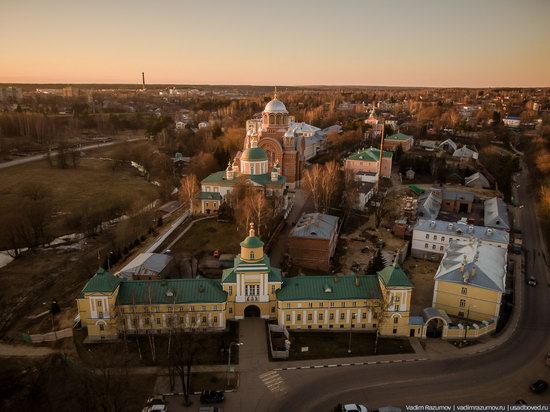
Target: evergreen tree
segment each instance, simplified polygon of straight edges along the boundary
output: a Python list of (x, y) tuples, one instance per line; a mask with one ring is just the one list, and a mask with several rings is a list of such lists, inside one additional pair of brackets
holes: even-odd
[(367, 274), (372, 275), (376, 275), (378, 271), (380, 271), (384, 269), (386, 265), (386, 263), (384, 257), (382, 256), (382, 252), (381, 248), (378, 248), (376, 252), (368, 266), (367, 270)]

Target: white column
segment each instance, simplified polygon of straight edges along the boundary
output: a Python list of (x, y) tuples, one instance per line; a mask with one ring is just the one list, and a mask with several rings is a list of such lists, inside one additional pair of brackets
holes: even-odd
[(339, 309), (336, 309), (336, 315), (335, 313), (336, 320), (335, 318), (337, 324), (338, 322), (339, 324), (340, 318)]
[(326, 309), (325, 312), (324, 317), (324, 321), (325, 325), (327, 325), (329, 321), (329, 316), (328, 309)]
[(295, 310), (292, 310), (292, 315), (291, 317), (292, 325), (295, 325), (296, 319), (296, 317)]
[(314, 324), (317, 324), (318, 312), (316, 308), (314, 311), (313, 318)]
[(368, 309), (368, 323), (372, 323), (372, 310), (370, 309)]
[(346, 311), (346, 323), (350, 323), (350, 311), (348, 308)]
[(307, 316), (306, 310), (303, 310), (303, 313), (302, 324), (305, 325), (307, 320), (306, 316)]

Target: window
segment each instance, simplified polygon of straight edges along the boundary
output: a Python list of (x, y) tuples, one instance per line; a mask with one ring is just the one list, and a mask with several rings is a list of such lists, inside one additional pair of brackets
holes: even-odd
[(97, 302), (97, 307), (102, 307), (102, 301), (100, 300), (95, 301)]
[(312, 314), (308, 314), (307, 319), (308, 321), (312, 321)]
[(394, 311), (399, 311), (399, 305), (395, 304), (397, 305), (394, 305)]
[(297, 317), (297, 321), (301, 321), (301, 314), (297, 314), (296, 319)]
[(428, 245), (429, 247), (428, 243), (425, 243), (425, 249), (428, 249)]
[(443, 251), (444, 250), (444, 246), (440, 246), (440, 251)]
[(467, 289), (466, 287), (462, 287), (461, 292), (461, 294), (466, 295), (467, 293)]
[(323, 319), (323, 315), (321, 312), (318, 316), (319, 320), (322, 321)]
[(463, 307), (462, 308), (466, 306), (466, 301), (464, 299), (460, 299), (459, 305), (461, 306), (459, 307)]
[(217, 323), (218, 321), (218, 317), (216, 316), (213, 317), (214, 323)]
[(195, 310), (193, 305), (192, 307), (191, 305), (191, 311), (193, 312)]
[(374, 328), (378, 327), (377, 326), (376, 322), (375, 324), (374, 322), (372, 326), (374, 327), (372, 328)]
[(436, 244), (432, 245), (432, 250), (435, 250), (436, 249), (436, 245), (434, 245)]
[(310, 308), (312, 308), (312, 303), (309, 303), (308, 306)]
[(286, 316), (286, 321), (290, 321), (291, 319), (291, 317), (288, 313)]
[(426, 239), (429, 239), (429, 234), (426, 234)]
[(204, 323), (208, 322), (207, 321), (207, 320), (206, 316), (203, 316), (202, 321)]
[(290, 304), (287, 304), (287, 309), (291, 308), (290, 307)]
[(133, 317), (132, 322), (133, 327), (136, 327), (137, 325), (137, 320), (138, 319), (134, 318)]
[(168, 308), (168, 312), (172, 312), (173, 310), (173, 309), (170, 305)]
[(184, 309), (184, 307), (182, 306), (181, 307), (180, 305), (179, 310), (181, 313)]
[(449, 239), (449, 241), (450, 243), (453, 239), (451, 236)]
[(160, 318), (156, 318), (156, 324), (159, 325), (161, 324), (161, 319)]
[(345, 302), (342, 302), (341, 305), (341, 307), (345, 307)]
[(437, 235), (434, 235), (433, 238), (435, 240), (437, 240)]
[(99, 327), (100, 331), (104, 331), (105, 330), (105, 326), (102, 324), (100, 324)]
[(319, 305), (320, 308), (323, 308), (323, 303), (322, 301)]
[(397, 324), (399, 321), (398, 317), (394, 317), (393, 320), (394, 320), (394, 324)]
[(233, 311), (232, 307), (229, 307), (229, 313), (232, 314), (233, 312)]
[(330, 302), (330, 307), (334, 307), (334, 302)]
[(458, 313), (458, 317), (463, 318), (464, 316), (464, 312), (463, 311), (459, 311)]
[(334, 314), (332, 313), (330, 313), (329, 318), (330, 320), (334, 320)]
[(255, 259), (255, 256), (254, 251), (250, 251), (250, 259)]
[(219, 310), (218, 309), (217, 305), (214, 305), (213, 310), (215, 311)]
[(441, 238), (442, 243), (444, 240), (445, 242), (445, 238), (443, 235)]
[(356, 307), (356, 302), (353, 302), (352, 305), (354, 307)]
[(397, 333), (397, 329), (393, 329), (393, 334), (396, 334)]
[(345, 319), (345, 314), (343, 313), (340, 314), (340, 319), (343, 320)]
[(245, 285), (245, 295), (250, 296), (258, 296), (260, 293), (260, 286), (258, 285)]
[(206, 311), (206, 306), (202, 306), (201, 310), (204, 311)]
[(233, 289), (232, 286), (229, 286), (228, 291), (228, 293), (231, 297)]
[(271, 313), (275, 313), (275, 308), (274, 305), (271, 309)]
[(362, 312), (362, 319), (366, 319), (367, 315), (366, 317), (367, 314), (364, 312), (363, 314)]
[(98, 318), (102, 319), (104, 316), (103, 317), (103, 312), (99, 311), (101, 312), (98, 312)]

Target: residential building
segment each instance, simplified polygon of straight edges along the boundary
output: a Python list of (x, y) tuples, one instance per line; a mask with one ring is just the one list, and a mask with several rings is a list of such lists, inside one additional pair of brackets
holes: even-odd
[[(345, 162), (345, 170), (351, 170), (356, 173), (359, 172), (369, 172), (378, 173), (380, 157), (380, 150), (372, 147), (370, 147), (357, 152), (348, 157)], [(383, 151), (382, 157), (381, 176), (389, 178), (391, 177), (392, 169), (392, 161), (393, 153), (388, 151)]]
[(392, 151), (393, 152), (400, 146), (402, 147), (403, 151), (407, 151), (413, 148), (414, 143), (414, 139), (412, 136), (401, 133), (396, 133), (384, 138), (384, 150)]
[(490, 188), (490, 183), (486, 177), (481, 173), (477, 172), (465, 178), (465, 186), (479, 189), (483, 188), (485, 189)]
[(471, 225), (464, 220), (454, 223), (438, 220), (429, 220), (419, 219), (415, 225), (413, 231), (411, 254), (413, 257), (437, 261), (441, 260), (450, 242), (454, 240), (468, 240), (471, 238), (475, 238), (486, 244), (500, 248), (507, 249), (510, 240), (509, 233), (503, 230)]
[(338, 237), (338, 217), (320, 213), (305, 213), (300, 218), (290, 232), (288, 236), (288, 250), (293, 264), (301, 267), (320, 270), (328, 272), (330, 269), (330, 261), (336, 248)]
[(502, 119), (504, 125), (511, 128), (519, 128), (521, 124), (521, 118), (518, 116), (511, 116), (509, 115), (505, 117)]
[(497, 197), (494, 197), (489, 199), (484, 202), (484, 225), (488, 227), (510, 231), (510, 225), (508, 217), (507, 206), (505, 202), (501, 199)]
[(433, 220), (437, 219), (441, 211), (455, 213), (460, 213), (467, 214), (471, 213), (475, 197), (473, 193), (446, 189), (432, 189), (420, 195), (417, 202), (417, 216), (421, 218)]
[(452, 154), (457, 150), (458, 146), (452, 139), (446, 139), (446, 140), (440, 143), (439, 145), (439, 149), (447, 152), (451, 154)]
[(460, 148), (454, 151), (452, 156), (455, 157), (468, 160), (468, 159), (472, 159), (477, 160), (478, 158), (478, 153), (465, 145)]
[(445, 311), (448, 315), (470, 321), (484, 321), (497, 320), (499, 315), (502, 297), (505, 292), (505, 281), (507, 270), (507, 249), (497, 247), (483, 242), (478, 239), (456, 240), (452, 241), (443, 257), (435, 277), (435, 281), (432, 306)]

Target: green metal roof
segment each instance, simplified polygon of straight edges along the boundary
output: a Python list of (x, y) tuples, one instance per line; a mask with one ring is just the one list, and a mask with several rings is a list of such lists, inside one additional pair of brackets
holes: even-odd
[(256, 148), (249, 148), (245, 150), (244, 151), (241, 157), (241, 160), (250, 161), (268, 161), (267, 156), (264, 150), (258, 147), (254, 147)]
[(412, 190), (415, 194), (419, 195), (424, 193), (425, 191), (425, 190), (421, 188), (414, 184), (412, 184), (407, 187)]
[(82, 290), (80, 294), (89, 293), (110, 293), (114, 292), (116, 288), (120, 283), (121, 279), (113, 275), (109, 272), (104, 270), (103, 268), (99, 268), (95, 274), (86, 284)]
[[(349, 160), (376, 161), (378, 161), (380, 157), (380, 150), (375, 148), (369, 147), (371, 148), (364, 149), (348, 157)], [(383, 151), (383, 157), (390, 158), (393, 156), (393, 153), (388, 151)]]
[(264, 246), (264, 244), (258, 237), (254, 236), (247, 236), (240, 244), (241, 247), (250, 248), (259, 248)]
[(253, 182), (261, 185), (270, 186), (284, 186), (286, 182), (286, 177), (279, 174), (277, 181), (271, 181), (271, 173), (262, 174), (258, 175), (246, 175), (238, 173), (234, 173), (235, 178), (229, 181), (226, 177), (226, 171), (221, 171), (213, 173), (201, 181), (201, 184), (216, 184), (226, 186), (233, 186), (243, 182), (239, 177), (243, 177), (249, 179)]
[(413, 285), (405, 273), (400, 266), (396, 262), (395, 266), (391, 265), (386, 267), (381, 271), (378, 272), (378, 275), (382, 280), (386, 286), (393, 287), (412, 287)]
[(201, 200), (222, 200), (222, 197), (220, 193), (218, 192), (203, 192), (201, 191), (198, 196), (198, 199)]
[(412, 136), (401, 133), (395, 133), (397, 134), (393, 134), (386, 138), (385, 140), (393, 140), (406, 141), (413, 138), (412, 137)]
[(117, 299), (117, 304), (125, 305), (138, 304), (161, 304), (214, 303), (222, 303), (227, 301), (227, 294), (221, 287), (219, 281), (198, 277), (193, 279), (182, 279), (150, 280), (144, 281), (128, 280), (122, 281)]
[(222, 274), (221, 283), (236, 283), (236, 272), (243, 272), (252, 271), (250, 266), (266, 266), (268, 273), (268, 282), (282, 282), (281, 270), (279, 268), (271, 267), (270, 264), (270, 260), (268, 256), (264, 254), (262, 259), (252, 264), (245, 262), (241, 259), (241, 255), (240, 254), (235, 257), (234, 262), (234, 267), (223, 270)]
[(379, 282), (375, 275), (337, 275), (307, 276), (304, 275), (290, 278), (285, 278), (282, 288), (276, 292), (278, 299), (283, 301), (302, 300), (347, 300), (378, 299), (382, 298)]

